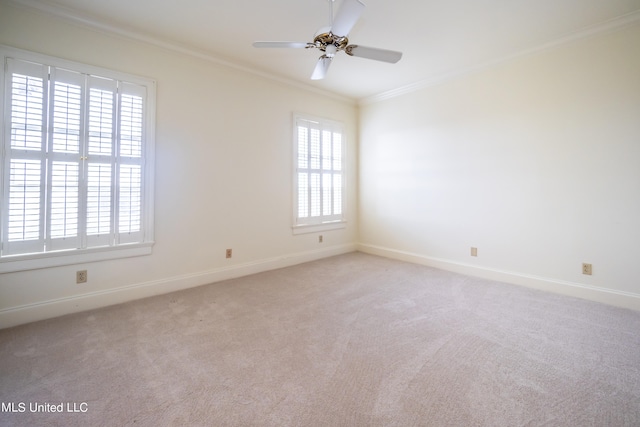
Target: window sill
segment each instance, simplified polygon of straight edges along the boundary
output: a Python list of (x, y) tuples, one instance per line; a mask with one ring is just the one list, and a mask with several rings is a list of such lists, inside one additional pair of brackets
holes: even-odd
[(78, 264), (123, 258), (147, 255), (152, 253), (153, 242), (136, 244), (124, 245), (117, 247), (94, 248), (84, 250), (62, 251), (40, 254), (33, 254), (9, 256), (0, 259), (0, 274), (69, 265)]
[(342, 229), (346, 228), (346, 221), (334, 221), (336, 222), (331, 222), (319, 224), (301, 225), (291, 227), (294, 235), (310, 233)]

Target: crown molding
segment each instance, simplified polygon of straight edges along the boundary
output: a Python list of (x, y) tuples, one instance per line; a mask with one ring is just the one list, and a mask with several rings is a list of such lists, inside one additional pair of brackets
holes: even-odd
[(110, 34), (115, 34), (125, 38), (141, 42), (171, 51), (200, 59), (208, 62), (238, 70), (286, 85), (332, 98), (349, 104), (368, 105), (414, 92), (472, 74), (480, 72), (517, 59), (557, 48), (587, 38), (616, 31), (640, 22), (640, 10), (629, 13), (612, 19), (568, 34), (555, 40), (488, 61), (434, 76), (384, 92), (360, 99), (356, 99), (342, 95), (269, 73), (228, 60), (222, 58), (210, 53), (187, 46), (102, 21), (96, 18), (81, 14), (74, 10), (61, 6), (38, 0), (7, 0), (11, 3), (58, 17), (95, 30)]
[(475, 65), (442, 74), (378, 94), (358, 100), (358, 105), (366, 105), (375, 103), (442, 84), (449, 81), (485, 70), (518, 59), (547, 51), (585, 39), (595, 36), (612, 32), (631, 26), (640, 22), (640, 10), (603, 22), (566, 35), (553, 41), (518, 51), (518, 52)]
[(219, 57), (214, 54), (147, 34), (105, 22), (99, 19), (78, 12), (66, 7), (37, 0), (8, 0), (9, 2), (21, 7), (34, 10), (66, 20), (93, 30), (144, 43), (170, 51), (200, 59), (205, 61), (251, 74), (286, 85), (325, 96), (346, 103), (356, 105), (357, 99), (348, 97), (289, 79), (272, 74)]

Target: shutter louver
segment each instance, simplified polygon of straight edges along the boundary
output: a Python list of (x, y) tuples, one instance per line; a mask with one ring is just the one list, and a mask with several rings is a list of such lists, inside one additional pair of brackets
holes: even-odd
[(111, 164), (89, 163), (87, 170), (87, 209), (86, 232), (88, 236), (110, 235), (111, 230), (111, 205), (112, 171)]
[(53, 152), (62, 153), (79, 153), (80, 147), (80, 134), (81, 98), (82, 92), (80, 86), (61, 82), (54, 82), (53, 106), (53, 139), (52, 148)]
[(142, 151), (142, 98), (138, 96), (123, 94), (121, 98), (120, 123), (120, 151), (119, 155), (125, 157), (133, 157), (137, 158), (141, 157)]
[(40, 207), (41, 199), (41, 162), (34, 160), (11, 160), (10, 165), (9, 193), (8, 238), (9, 242), (16, 241), (40, 240), (41, 236), (41, 211)]
[(119, 227), (119, 233), (124, 233), (128, 234), (141, 231), (141, 170), (140, 166), (134, 165), (122, 165), (120, 170), (119, 215), (118, 221)]
[(343, 187), (343, 180), (341, 174), (335, 174), (333, 177), (333, 198), (334, 196), (333, 205), (333, 214), (338, 215), (342, 215)]
[(308, 173), (298, 173), (298, 218), (307, 218), (309, 215), (309, 190)]
[(310, 173), (310, 217), (316, 217), (320, 216), (320, 205), (321, 201), (320, 197), (321, 193), (320, 180), (320, 173)]
[(323, 174), (322, 177), (323, 181), (322, 186), (323, 201), (322, 202), (323, 210), (322, 214), (325, 216), (329, 216), (333, 214), (332, 203), (333, 205), (333, 200), (332, 195), (333, 191), (332, 175), (328, 174)]
[(318, 129), (311, 129), (311, 137), (309, 142), (310, 160), (310, 169), (315, 170), (320, 169), (320, 133)]
[(334, 133), (333, 136), (333, 171), (342, 171), (342, 135), (339, 133)]
[(60, 162), (52, 162), (50, 202), (51, 206), (50, 236), (52, 239), (76, 237), (78, 232), (79, 194), (79, 166), (77, 162), (72, 163)]
[(35, 150), (42, 150), (43, 138), (43, 104), (44, 100), (43, 83), (43, 79), (41, 78), (14, 73), (12, 81), (11, 124), (11, 141), (10, 145), (12, 149)]
[(326, 171), (332, 169), (332, 132), (324, 130), (322, 134), (322, 169)]
[(298, 140), (297, 144), (298, 160), (298, 169), (304, 169), (308, 168), (308, 158), (309, 154), (308, 147), (308, 127), (298, 126)]
[(102, 155), (111, 156), (113, 144), (114, 96), (113, 91), (91, 88), (89, 92), (88, 138), (88, 155)]

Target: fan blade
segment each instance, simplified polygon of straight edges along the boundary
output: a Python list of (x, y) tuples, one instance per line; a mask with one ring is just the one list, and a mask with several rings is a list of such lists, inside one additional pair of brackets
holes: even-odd
[(320, 80), (324, 78), (332, 61), (332, 57), (328, 57), (323, 54), (318, 61), (311, 77), (312, 80)]
[(253, 47), (260, 48), (307, 48), (309, 44), (305, 42), (300, 42), (278, 41), (257, 41), (253, 43)]
[(391, 63), (397, 63), (402, 57), (402, 52), (388, 50), (369, 47), (357, 45), (350, 45), (346, 47), (345, 51), (348, 55), (358, 57)]
[(340, 37), (346, 37), (360, 17), (366, 6), (359, 0), (343, 0), (341, 6), (336, 15), (331, 28), (331, 33)]

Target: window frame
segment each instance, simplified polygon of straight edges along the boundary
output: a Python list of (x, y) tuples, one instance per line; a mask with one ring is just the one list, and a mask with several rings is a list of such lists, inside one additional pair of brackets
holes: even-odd
[[(156, 83), (153, 79), (137, 76), (122, 72), (19, 49), (4, 45), (0, 45), (1, 66), (0, 71), (0, 158), (2, 165), (0, 176), (0, 242), (3, 250), (7, 237), (5, 233), (5, 215), (8, 215), (8, 184), (5, 179), (5, 169), (11, 154), (7, 152), (10, 141), (11, 111), (9, 87), (11, 78), (8, 74), (8, 58), (19, 61), (30, 62), (57, 69), (65, 69), (92, 77), (104, 78), (120, 81), (125, 85), (130, 84), (140, 87), (144, 90), (142, 130), (143, 130), (142, 153), (140, 163), (142, 168), (141, 187), (141, 228), (142, 238), (135, 243), (117, 242), (113, 245), (82, 248), (74, 248), (43, 252), (37, 252), (18, 254), (5, 254), (4, 250), (0, 251), (0, 274), (4, 273), (130, 257), (151, 254), (154, 243), (154, 190)], [(41, 181), (41, 191), (50, 191), (50, 182)], [(82, 114), (87, 114), (85, 109)]]
[[(344, 124), (337, 121), (299, 113), (294, 113), (293, 118), (293, 131), (292, 135), (293, 145), (293, 185), (292, 192), (293, 196), (292, 211), (292, 231), (294, 235), (299, 234), (309, 233), (333, 230), (346, 228), (347, 220), (347, 142)], [(301, 221), (298, 216), (299, 210), (299, 173), (298, 152), (299, 146), (298, 127), (301, 122), (313, 123), (317, 124), (321, 131), (328, 130), (332, 132), (339, 132), (341, 136), (341, 167), (340, 171), (341, 179), (341, 213), (337, 215), (329, 215), (334, 218), (326, 219), (328, 215), (320, 215), (316, 221)], [(331, 173), (336, 173), (332, 167)], [(322, 185), (322, 178), (320, 182)]]

